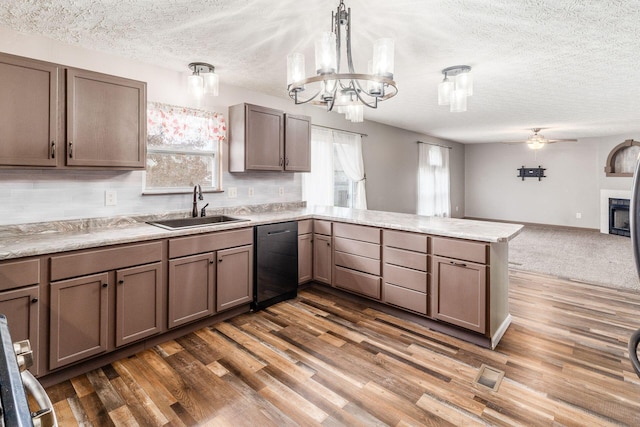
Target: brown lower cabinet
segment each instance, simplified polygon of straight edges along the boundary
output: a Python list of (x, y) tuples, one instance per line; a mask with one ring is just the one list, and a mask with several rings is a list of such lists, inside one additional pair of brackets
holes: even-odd
[(163, 300), (162, 277), (162, 262), (129, 268), (116, 271), (116, 322), (115, 345), (119, 347), (150, 336), (162, 331), (162, 304)]
[(217, 251), (216, 292), (216, 308), (218, 312), (232, 308), (251, 301), (253, 297), (253, 245), (246, 245), (240, 247), (222, 250)]
[(314, 280), (327, 284), (331, 284), (332, 258), (331, 236), (329, 236), (318, 234), (314, 234), (313, 249), (313, 274)]
[(106, 351), (107, 347), (108, 319), (108, 297), (109, 277), (106, 272), (93, 275), (51, 283), (50, 288), (50, 348), (49, 361), (50, 369), (55, 369), (60, 367)]
[[(37, 356), (39, 349), (40, 290), (39, 286), (40, 278), (40, 261), (36, 259), (21, 261), (12, 261), (0, 263), (0, 312), (6, 316), (13, 342), (29, 339), (32, 350)], [(29, 370), (36, 376), (39, 365), (37, 357), (34, 357), (34, 364)]]
[(213, 314), (215, 310), (214, 294), (215, 290), (215, 279), (214, 252), (184, 257), (169, 261), (168, 302), (168, 327), (172, 328)]
[(434, 318), (484, 334), (486, 330), (487, 288), (487, 266), (480, 264), (437, 256), (433, 256), (433, 280), (431, 304), (431, 314)]

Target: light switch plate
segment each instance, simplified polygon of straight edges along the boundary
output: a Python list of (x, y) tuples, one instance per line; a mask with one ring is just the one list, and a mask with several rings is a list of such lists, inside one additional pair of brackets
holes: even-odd
[(105, 190), (105, 206), (116, 206), (117, 204), (117, 192), (114, 190)]

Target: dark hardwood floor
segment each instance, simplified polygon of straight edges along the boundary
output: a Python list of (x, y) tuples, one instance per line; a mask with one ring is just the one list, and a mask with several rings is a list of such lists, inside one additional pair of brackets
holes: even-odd
[[(301, 292), (299, 297), (254, 314), (244, 315), (164, 344), (47, 389), (57, 412), (60, 425), (223, 426), (355, 426), (476, 425), (573, 426), (640, 425), (640, 380), (633, 371), (626, 350), (628, 337), (640, 326), (640, 294), (567, 281), (513, 270), (510, 276), (510, 308), (514, 321), (495, 351), (487, 350), (333, 295), (316, 285)], [(489, 382), (498, 380), (497, 392), (475, 382), (483, 364), (490, 368)], [(501, 382), (499, 371), (505, 372)]]

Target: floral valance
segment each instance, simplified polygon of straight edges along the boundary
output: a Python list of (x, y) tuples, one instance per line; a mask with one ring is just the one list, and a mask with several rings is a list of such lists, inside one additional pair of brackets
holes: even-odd
[(184, 107), (154, 102), (150, 102), (147, 106), (147, 122), (148, 144), (150, 148), (165, 149), (178, 148), (196, 150), (212, 150), (221, 141), (225, 140), (226, 130), (226, 124), (224, 116), (219, 113)]

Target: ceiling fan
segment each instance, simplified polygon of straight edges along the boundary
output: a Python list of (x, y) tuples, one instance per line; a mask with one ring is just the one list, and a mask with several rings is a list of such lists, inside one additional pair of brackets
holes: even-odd
[(548, 139), (539, 133), (542, 128), (534, 128), (530, 129), (534, 132), (530, 137), (523, 141), (508, 141), (505, 143), (525, 143), (532, 149), (536, 150), (541, 148), (545, 145), (550, 143), (561, 142), (576, 142), (578, 139)]

